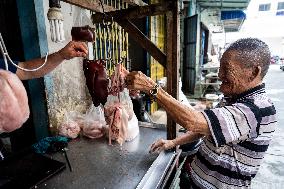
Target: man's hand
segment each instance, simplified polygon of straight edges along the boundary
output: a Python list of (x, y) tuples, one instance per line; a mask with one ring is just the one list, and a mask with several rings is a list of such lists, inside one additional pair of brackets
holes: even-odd
[(0, 70), (0, 133), (3, 132), (10, 132), (21, 127), (24, 122), (28, 119), (30, 111), (29, 110), (27, 93), (22, 83), (16, 75), (10, 72), (2, 70)]
[(70, 41), (66, 46), (59, 51), (58, 52), (63, 59), (66, 60), (73, 59), (71, 58), (78, 57), (86, 57), (88, 53), (88, 49), (85, 43), (83, 42), (74, 41)]
[(146, 75), (139, 71), (132, 71), (134, 72), (130, 72), (126, 77), (125, 81), (128, 89), (133, 90), (138, 90), (143, 91), (147, 93), (155, 86), (155, 82), (150, 78), (146, 76)]
[(149, 152), (152, 153), (156, 152), (160, 153), (161, 151), (171, 149), (175, 147), (176, 145), (173, 140), (168, 140), (160, 139), (158, 140), (154, 143), (152, 144)]

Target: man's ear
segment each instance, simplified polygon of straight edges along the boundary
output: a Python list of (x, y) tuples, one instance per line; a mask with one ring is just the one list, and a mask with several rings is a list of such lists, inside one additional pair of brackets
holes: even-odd
[(259, 66), (258, 66), (254, 68), (252, 72), (252, 75), (250, 79), (251, 79), (251, 81), (259, 77), (261, 77), (260, 74), (261, 76), (262, 68)]

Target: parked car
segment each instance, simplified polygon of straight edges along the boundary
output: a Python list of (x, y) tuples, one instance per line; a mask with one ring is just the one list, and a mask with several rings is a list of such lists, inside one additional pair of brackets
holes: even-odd
[(273, 55), (275, 56), (272, 56), (270, 60), (270, 64), (279, 64), (280, 62), (280, 57), (277, 55)]
[(280, 68), (283, 72), (284, 70), (284, 57), (280, 58)]

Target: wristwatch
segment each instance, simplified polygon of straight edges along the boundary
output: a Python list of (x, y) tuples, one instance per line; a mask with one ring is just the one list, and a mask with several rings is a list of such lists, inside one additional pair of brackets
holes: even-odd
[(157, 83), (149, 92), (150, 96), (152, 97), (155, 102), (156, 100), (156, 96), (157, 98), (158, 91), (160, 87)]

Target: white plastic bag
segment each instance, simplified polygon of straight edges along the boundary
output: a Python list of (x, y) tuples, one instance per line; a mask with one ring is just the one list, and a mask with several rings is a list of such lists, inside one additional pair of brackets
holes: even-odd
[(83, 129), (83, 135), (90, 138), (94, 139), (95, 138), (99, 138), (103, 136), (104, 135), (104, 131), (106, 124), (106, 123), (103, 110), (100, 106), (96, 107), (92, 104), (88, 111), (86, 112)]
[(132, 119), (128, 121), (127, 135), (126, 140), (126, 141), (130, 141), (137, 137), (139, 133), (138, 119), (137, 118), (135, 114), (134, 113)]
[(119, 97), (111, 95), (109, 95), (107, 101), (105, 105), (105, 113), (106, 121), (109, 126), (108, 133), (109, 140), (109, 144), (111, 144), (111, 140), (116, 140), (121, 146), (125, 141), (129, 141), (132, 140), (138, 135), (139, 131), (138, 122), (137, 118), (134, 113), (133, 109), (133, 105), (131, 100), (129, 96), (129, 93), (127, 89), (124, 89), (123, 92), (119, 92)]
[(78, 137), (79, 134), (81, 129), (80, 127), (80, 123), (79, 121), (81, 116), (76, 112), (74, 111), (70, 111), (72, 112), (66, 112), (64, 116), (64, 119), (62, 123), (58, 128), (59, 132), (59, 135), (65, 136), (73, 139)]
[(133, 108), (133, 104), (131, 98), (130, 98), (128, 89), (125, 88), (122, 92), (119, 93), (120, 102), (123, 107), (124, 107), (127, 112), (129, 116), (129, 119), (127, 120), (131, 120), (134, 114)]

